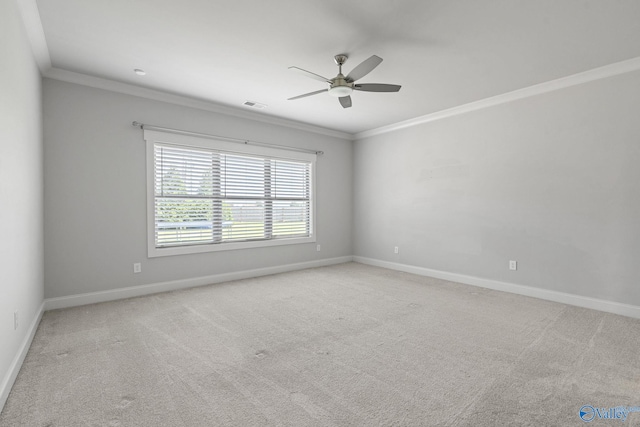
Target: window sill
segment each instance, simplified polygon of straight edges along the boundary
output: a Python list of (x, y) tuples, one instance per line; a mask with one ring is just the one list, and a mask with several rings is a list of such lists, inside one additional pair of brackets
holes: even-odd
[(183, 246), (159, 248), (149, 246), (148, 251), (148, 257), (150, 258), (201, 253), (224, 251), (247, 249), (256, 248), (278, 246), (311, 243), (317, 242), (315, 236), (310, 237), (292, 238), (285, 238), (269, 240), (264, 240), (237, 242), (214, 244), (207, 244), (187, 246)]

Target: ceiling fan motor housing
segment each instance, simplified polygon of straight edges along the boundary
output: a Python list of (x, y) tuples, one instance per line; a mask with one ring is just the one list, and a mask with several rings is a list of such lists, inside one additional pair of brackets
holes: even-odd
[(340, 97), (347, 96), (351, 94), (353, 90), (353, 83), (349, 83), (341, 73), (331, 81), (330, 87), (328, 91), (329, 95), (336, 97)]

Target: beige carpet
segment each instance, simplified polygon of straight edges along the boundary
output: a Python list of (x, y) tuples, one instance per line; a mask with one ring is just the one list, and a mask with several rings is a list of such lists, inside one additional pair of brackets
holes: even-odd
[[(619, 316), (357, 264), (350, 263), (120, 301), (46, 312), (0, 419), (0, 426), (451, 426), (544, 426), (585, 425), (578, 413), (585, 404), (598, 408), (640, 406), (640, 321)], [(630, 413), (625, 421), (598, 418), (586, 408), (583, 417), (596, 417), (590, 425), (640, 425), (640, 413)]]

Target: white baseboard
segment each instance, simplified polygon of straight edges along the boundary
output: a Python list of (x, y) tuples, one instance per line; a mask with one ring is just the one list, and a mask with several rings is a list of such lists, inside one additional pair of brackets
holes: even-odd
[(32, 342), (45, 309), (44, 301), (40, 306), (30, 325), (25, 337), (4, 378), (0, 384), (0, 413), (2, 410), (7, 400), (16, 378), (21, 368)]
[(45, 299), (31, 323), (27, 333), (5, 377), (0, 384), (0, 412), (4, 406), (33, 340), (44, 311), (115, 300), (224, 282), (330, 265), (339, 264), (353, 261), (374, 266), (476, 286), (597, 310), (634, 318), (640, 318), (640, 307), (621, 303), (555, 291), (448, 272), (357, 256), (339, 257), (222, 274), (137, 286), (106, 291), (89, 293), (56, 298)]
[(632, 305), (545, 289), (437, 270), (358, 256), (346, 256), (334, 258), (324, 259), (292, 264), (185, 279), (117, 289), (112, 290), (45, 299), (44, 304), (44, 311), (116, 300), (224, 282), (281, 273), (286, 272), (349, 262), (353, 261), (365, 264), (476, 286), (587, 308), (640, 319), (640, 307)]
[(357, 256), (353, 256), (353, 261), (360, 263), (386, 268), (399, 271), (451, 281), (475, 286), (522, 295), (566, 304), (640, 319), (640, 307), (621, 303), (550, 290), (515, 284), (488, 279), (414, 266)]
[(351, 255), (342, 257), (331, 258), (291, 264), (227, 273), (150, 284), (104, 291), (80, 294), (62, 297), (45, 299), (44, 306), (45, 310), (52, 310), (122, 299), (169, 291), (189, 288), (224, 282), (268, 275), (304, 269), (350, 262), (354, 259)]

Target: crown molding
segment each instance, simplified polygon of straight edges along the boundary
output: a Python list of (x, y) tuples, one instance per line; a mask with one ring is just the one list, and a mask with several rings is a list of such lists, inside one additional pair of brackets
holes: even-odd
[(630, 59), (513, 91), (450, 108), (396, 123), (352, 134), (296, 121), (243, 110), (211, 102), (174, 94), (56, 68), (53, 68), (36, 0), (14, 0), (20, 12), (27, 35), (36, 61), (41, 73), (44, 77), (92, 87), (175, 104), (281, 126), (351, 141), (358, 140), (451, 117), (462, 114), (530, 97), (593, 81), (640, 70), (640, 57)]
[(465, 104), (385, 126), (353, 134), (253, 112), (243, 111), (235, 108), (197, 99), (97, 77), (50, 67), (43, 72), (44, 76), (49, 78), (146, 98), (258, 121), (338, 138), (350, 141), (362, 139), (395, 131), (463, 114), (482, 109), (594, 81), (640, 70), (640, 56), (628, 60), (622, 61), (546, 82)]
[(38, 8), (35, 0), (14, 0), (20, 13), (25, 30), (30, 43), (33, 54), (41, 74), (43, 74), (52, 67), (50, 56)]
[(17, 6), (36, 62), (41, 73), (44, 77), (53, 79), (131, 95), (175, 104), (217, 113), (300, 130), (351, 141), (354, 139), (352, 134), (296, 121), (243, 110), (189, 97), (151, 89), (97, 77), (74, 72), (53, 67), (36, 0), (14, 0)]
[(354, 140), (358, 140), (438, 120), (522, 99), (602, 79), (640, 70), (640, 57), (615, 63), (531, 86), (506, 93), (439, 111), (393, 124), (354, 134)]
[(211, 102), (134, 85), (130, 84), (74, 72), (57, 68), (50, 68), (43, 73), (44, 77), (52, 79), (110, 91), (193, 108), (251, 120), (300, 130), (351, 141), (353, 140), (353, 135), (348, 133), (325, 128), (291, 120), (249, 111), (245, 111)]

